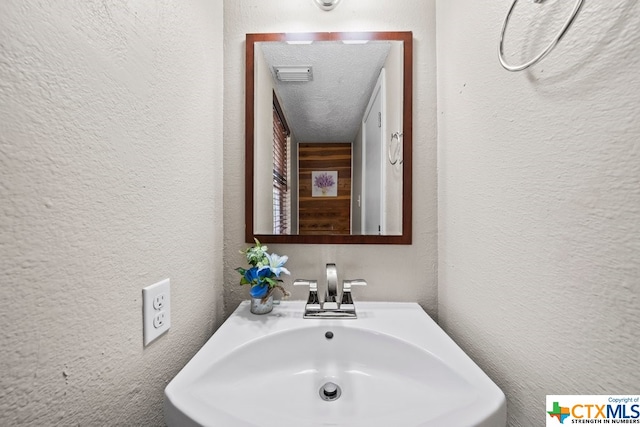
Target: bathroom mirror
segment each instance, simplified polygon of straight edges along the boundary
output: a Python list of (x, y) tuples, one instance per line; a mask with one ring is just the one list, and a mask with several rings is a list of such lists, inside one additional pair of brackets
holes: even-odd
[(250, 243), (256, 237), (262, 242), (320, 244), (411, 244), (412, 211), (412, 32), (344, 32), (340, 33), (288, 33), (246, 34), (245, 171), (245, 240)]

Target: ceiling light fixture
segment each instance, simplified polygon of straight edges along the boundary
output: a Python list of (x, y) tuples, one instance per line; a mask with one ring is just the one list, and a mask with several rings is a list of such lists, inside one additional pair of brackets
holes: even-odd
[(341, 0), (315, 0), (315, 3), (323, 10), (328, 11), (332, 10), (337, 6), (340, 1)]
[(311, 66), (276, 66), (274, 68), (276, 76), (279, 81), (286, 82), (307, 82), (313, 80), (313, 74)]

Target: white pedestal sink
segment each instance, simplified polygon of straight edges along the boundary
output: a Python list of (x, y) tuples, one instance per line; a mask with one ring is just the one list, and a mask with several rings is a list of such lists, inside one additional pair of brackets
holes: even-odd
[(506, 401), (502, 392), (416, 303), (357, 302), (358, 319), (303, 319), (304, 301), (280, 303), (269, 315), (252, 315), (248, 303), (244, 302), (165, 389), (165, 418), (169, 426), (279, 427), (332, 426), (359, 427), (405, 427), (506, 426)]

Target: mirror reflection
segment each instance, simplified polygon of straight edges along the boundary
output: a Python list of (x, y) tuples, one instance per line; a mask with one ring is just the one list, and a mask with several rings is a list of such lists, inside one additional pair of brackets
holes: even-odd
[[(410, 100), (405, 99), (411, 75), (405, 68), (408, 57), (405, 44), (410, 33), (317, 33), (309, 35), (247, 35), (247, 182), (247, 241), (257, 235), (262, 241), (366, 243), (410, 243)], [(409, 101), (409, 118), (405, 117), (407, 101)]]

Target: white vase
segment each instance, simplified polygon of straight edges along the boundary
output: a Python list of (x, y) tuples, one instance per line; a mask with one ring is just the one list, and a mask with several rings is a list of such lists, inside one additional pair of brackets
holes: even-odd
[(272, 311), (273, 307), (273, 294), (263, 303), (261, 298), (255, 298), (251, 297), (250, 304), (250, 309), (251, 313), (256, 314), (266, 314)]

